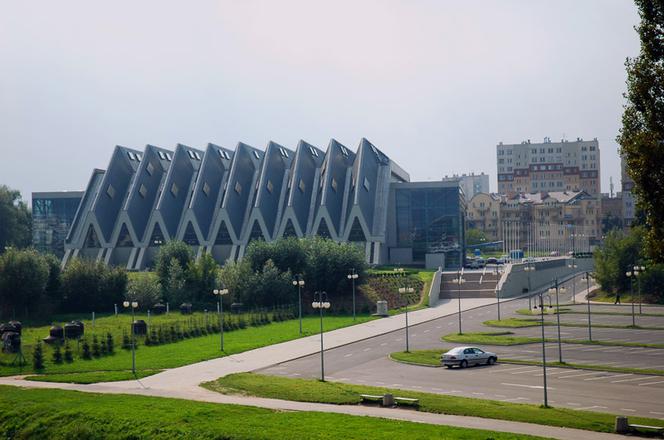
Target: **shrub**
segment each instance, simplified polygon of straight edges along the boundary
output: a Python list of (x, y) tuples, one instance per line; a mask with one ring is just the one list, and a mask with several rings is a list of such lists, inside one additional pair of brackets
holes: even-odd
[(72, 363), (73, 361), (73, 354), (70, 347), (69, 342), (67, 342), (65, 343), (64, 354), (64, 361), (68, 363)]
[(108, 354), (114, 354), (114, 346), (115, 348), (113, 335), (109, 332), (106, 335), (106, 345)]
[(38, 340), (34, 347), (33, 352), (33, 366), (34, 370), (38, 371), (44, 369), (44, 362), (42, 342)]
[(54, 363), (57, 364), (61, 364), (63, 361), (63, 357), (61, 349), (59, 344), (56, 344), (53, 351), (52, 358)]
[(82, 345), (82, 356), (81, 356), (84, 360), (88, 360), (92, 359), (92, 354), (90, 348), (90, 346), (87, 340), (88, 339), (84, 339)]

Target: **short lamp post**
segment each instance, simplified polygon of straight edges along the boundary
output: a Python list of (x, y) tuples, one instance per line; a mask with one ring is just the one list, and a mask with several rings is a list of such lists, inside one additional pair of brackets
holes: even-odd
[(218, 297), (218, 310), (219, 314), (220, 336), (220, 349), (223, 353), (224, 349), (224, 328), (223, 305), (223, 296), (229, 293), (229, 290), (222, 284), (220, 289), (214, 289), (213, 294)]
[[(546, 370), (546, 354), (544, 326), (544, 309), (545, 307), (544, 302), (543, 293), (540, 293), (538, 297), (539, 299), (539, 304), (535, 306), (536, 309), (539, 305), (540, 311), (540, 313), (541, 321), (540, 319), (541, 329), (542, 355), (543, 379), (544, 405), (544, 407), (548, 407), (547, 373)], [(545, 295), (549, 297), (549, 308), (552, 308), (551, 303), (551, 298), (549, 295)]]
[(590, 279), (591, 277), (589, 272), (586, 272), (583, 278), (582, 277), (582, 281), (586, 281), (587, 287), (587, 292), (586, 296), (587, 300), (588, 325), (588, 329), (589, 341), (592, 341), (591, 311), (590, 296), (589, 298)]
[(462, 330), (461, 309), (461, 285), (467, 281), (461, 277), (461, 273), (462, 272), (458, 271), (458, 277), (452, 280), (452, 283), (457, 284), (458, 298), (458, 318), (459, 334), (462, 334)]
[(131, 337), (132, 359), (132, 372), (135, 376), (136, 372), (136, 366), (135, 345), (136, 345), (135, 338), (134, 326), (135, 316), (135, 310), (138, 306), (138, 302), (134, 301), (130, 302), (131, 301), (124, 301), (122, 305), (126, 308), (131, 308), (132, 315), (131, 332)]
[(356, 272), (354, 268), (352, 268), (350, 273), (347, 276), (348, 279), (352, 281), (352, 288), (353, 310), (353, 321), (357, 320), (356, 319), (356, 302), (355, 285), (355, 281), (359, 276)]
[(555, 311), (557, 319), (557, 334), (558, 338), (559, 358), (559, 362), (563, 363), (561, 342), (560, 323), (559, 293), (565, 293), (566, 290), (565, 287), (559, 285), (558, 279), (556, 277), (554, 287), (550, 288), (549, 291), (550, 295), (555, 293), (556, 299), (556, 311)]
[[(406, 295), (405, 302), (405, 330), (406, 352), (409, 352), (409, 333), (408, 310), (408, 298)], [(410, 293), (414, 292), (414, 287), (400, 287), (398, 290), (400, 294)]]
[[(639, 276), (637, 280), (638, 292), (639, 312), (640, 316), (642, 313), (642, 308), (641, 289), (641, 285), (640, 278)], [(640, 274), (638, 273), (642, 273), (645, 271), (645, 267), (643, 266), (634, 266), (633, 269), (635, 273)]]
[(298, 291), (298, 307), (299, 327), (299, 334), (302, 335), (302, 303), (301, 290), (305, 283), (301, 275), (297, 275), (296, 278), (292, 282), (293, 285), (297, 287)]
[(531, 285), (531, 272), (536, 270), (536, 267), (530, 263), (529, 263), (524, 267), (523, 271), (527, 272), (528, 286), (528, 290), (529, 310), (533, 309), (532, 308)]
[(312, 303), (312, 307), (315, 309), (319, 309), (320, 313), (320, 342), (321, 352), (320, 350), (321, 358), (321, 381), (324, 382), (325, 381), (324, 368), (324, 352), (323, 329), (323, 309), (330, 309), (330, 303), (328, 300), (326, 292), (322, 291), (323, 292), (314, 292), (314, 300)]
[(632, 270), (625, 273), (628, 278), (630, 278), (630, 293), (631, 299), (632, 319), (633, 322), (632, 325), (634, 327), (636, 326), (635, 315), (635, 310), (634, 291), (633, 287), (634, 283), (634, 279), (638, 277), (639, 273), (639, 266), (634, 266)]

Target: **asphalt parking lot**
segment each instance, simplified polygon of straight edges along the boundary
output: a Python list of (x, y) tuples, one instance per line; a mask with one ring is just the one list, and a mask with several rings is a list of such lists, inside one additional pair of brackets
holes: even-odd
[[(542, 403), (542, 367), (500, 363), (496, 365), (452, 370), (401, 364), (388, 359), (388, 353), (405, 350), (405, 330), (400, 330), (333, 349), (325, 352), (326, 379), (336, 381), (524, 403)], [(651, 417), (664, 419), (664, 376), (609, 372), (549, 367), (547, 371), (550, 404), (572, 408)], [(616, 367), (664, 369), (664, 349), (652, 348), (563, 344), (563, 360), (571, 363), (601, 365)], [(441, 341), (441, 335), (458, 332), (458, 315), (455, 314), (410, 327), (410, 350), (441, 349), (459, 345)], [(614, 329), (593, 328), (593, 340), (653, 343), (664, 343), (664, 330)], [(320, 355), (313, 355), (264, 369), (261, 373), (290, 377), (315, 378), (320, 377)], [(477, 344), (481, 348), (498, 353), (498, 357), (525, 360), (541, 360), (541, 343), (513, 346), (492, 346)], [(482, 322), (489, 319), (496, 319), (497, 305), (490, 305), (462, 313), (463, 332), (503, 330), (484, 326)], [(518, 309), (527, 308), (528, 299), (501, 302), (501, 317), (525, 317), (514, 312)], [(631, 316), (609, 315), (593, 315), (593, 323), (631, 325)], [(587, 327), (561, 327), (562, 339), (587, 339)], [(631, 306), (591, 305), (593, 311), (627, 313), (631, 311)], [(648, 317), (637, 317), (637, 324), (664, 328), (664, 316)], [(540, 327), (508, 329), (518, 335), (540, 337)], [(585, 316), (578, 314), (561, 314), (561, 322), (587, 323)], [(547, 360), (558, 360), (558, 343), (546, 343)], [(546, 338), (557, 338), (557, 326), (545, 326)], [(664, 313), (664, 307), (643, 307), (643, 313)], [(571, 306), (574, 310), (585, 311), (586, 304)], [(555, 322), (555, 315), (549, 315), (545, 319)]]

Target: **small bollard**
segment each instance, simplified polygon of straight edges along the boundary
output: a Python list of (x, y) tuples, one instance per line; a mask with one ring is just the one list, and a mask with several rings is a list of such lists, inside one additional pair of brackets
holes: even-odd
[(118, 308), (117, 304), (114, 304), (114, 314), (117, 318), (118, 312)]
[(628, 418), (625, 416), (616, 416), (615, 423), (615, 432), (621, 434), (625, 434), (629, 432), (629, 427)]
[(166, 313), (168, 316), (169, 312), (169, 304), (167, 301), (166, 306)]
[(390, 407), (395, 405), (394, 397), (393, 394), (389, 393), (386, 393), (385, 395), (384, 393), (382, 405), (386, 407)]
[(151, 314), (150, 309), (148, 309), (147, 314), (148, 327), (150, 324), (150, 318)]
[(92, 312), (92, 326), (94, 329), (95, 325), (95, 312)]

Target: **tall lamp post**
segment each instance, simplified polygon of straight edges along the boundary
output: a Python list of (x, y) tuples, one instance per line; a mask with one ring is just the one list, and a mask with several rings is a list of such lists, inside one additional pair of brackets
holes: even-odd
[(557, 327), (558, 344), (559, 352), (559, 362), (563, 364), (562, 353), (561, 339), (560, 326), (560, 319), (559, 296), (559, 292), (564, 294), (566, 290), (565, 287), (559, 285), (557, 277), (555, 281), (554, 287), (549, 289), (549, 293), (555, 293), (556, 297), (556, 305)]
[(135, 314), (135, 310), (138, 306), (138, 302), (134, 301), (130, 302), (128, 301), (124, 301), (123, 304), (124, 307), (127, 308), (131, 307), (132, 316), (131, 333), (131, 337), (132, 359), (132, 374), (136, 375), (136, 367), (135, 346), (135, 334), (134, 330)]
[(590, 273), (586, 272), (584, 277), (581, 279), (586, 281), (587, 287), (587, 294), (586, 296), (587, 300), (588, 322), (589, 341), (592, 341), (591, 320), (591, 309), (590, 298), (588, 294), (589, 293)]
[(222, 284), (220, 289), (214, 289), (213, 294), (218, 297), (218, 310), (219, 314), (220, 334), (220, 348), (223, 353), (224, 349), (224, 329), (223, 306), (223, 296), (229, 293), (229, 290)]
[(536, 269), (535, 265), (529, 262), (530, 263), (527, 263), (523, 270), (527, 272), (528, 286), (528, 290), (529, 310), (533, 309), (532, 308), (531, 295), (531, 272), (536, 270)]
[(466, 280), (461, 277), (461, 273), (459, 269), (458, 273), (458, 277), (457, 278), (452, 280), (453, 283), (457, 284), (458, 298), (458, 316), (459, 334), (462, 334), (461, 308), (461, 286)]
[[(642, 312), (642, 311), (641, 288), (640, 277), (637, 279), (638, 293), (639, 309), (639, 313), (641, 316)], [(633, 269), (637, 274), (641, 273), (646, 270), (644, 266), (634, 266)]]
[(297, 287), (298, 291), (298, 306), (299, 328), (299, 334), (302, 335), (302, 307), (301, 288), (305, 285), (305, 281), (303, 280), (302, 275), (297, 275), (296, 278), (292, 282), (293, 285)]
[[(498, 288), (498, 284), (497, 284), (495, 289), (495, 293), (497, 301), (497, 316), (499, 322), (501, 320), (500, 307), (500, 292)], [(498, 268), (496, 265), (495, 270), (496, 277), (498, 277), (499, 273)]]
[(352, 287), (353, 309), (353, 321), (357, 320), (356, 319), (356, 304), (355, 285), (355, 281), (359, 276), (356, 272), (354, 268), (352, 268), (350, 273), (347, 276), (348, 279), (352, 281)]
[[(406, 352), (409, 352), (409, 333), (408, 310), (408, 299), (406, 296), (405, 305), (405, 320), (406, 324), (405, 326), (406, 338), (405, 336), (406, 344)], [(414, 288), (409, 286), (407, 287), (400, 287), (398, 290), (400, 294), (410, 293), (414, 292)]]
[(330, 303), (327, 297), (327, 293), (323, 291), (318, 293), (318, 291), (314, 293), (314, 300), (312, 303), (312, 307), (315, 309), (319, 309), (320, 313), (320, 326), (321, 366), (321, 381), (324, 382), (325, 381), (324, 368), (324, 353), (323, 330), (323, 309), (330, 309)]
[[(540, 293), (538, 297), (539, 299), (540, 316), (541, 318), (540, 322), (541, 326), (542, 357), (543, 377), (544, 406), (544, 407), (548, 407), (547, 375), (546, 368), (546, 357), (545, 344), (544, 321), (544, 294)], [(551, 308), (551, 299), (549, 295), (549, 300), (549, 308)], [(535, 306), (537, 309), (538, 305)]]
[(626, 274), (627, 277), (630, 278), (630, 289), (631, 303), (633, 326), (636, 327), (635, 316), (635, 310), (634, 293), (633, 289), (634, 279), (638, 277), (639, 273), (639, 266), (634, 266), (632, 271), (627, 271)]
[(573, 273), (572, 280), (573, 293), (572, 298), (573, 303), (575, 304), (576, 286), (575, 280), (576, 270), (578, 266), (575, 261), (575, 257), (573, 256), (572, 255), (571, 262), (568, 266), (568, 268), (570, 268)]

